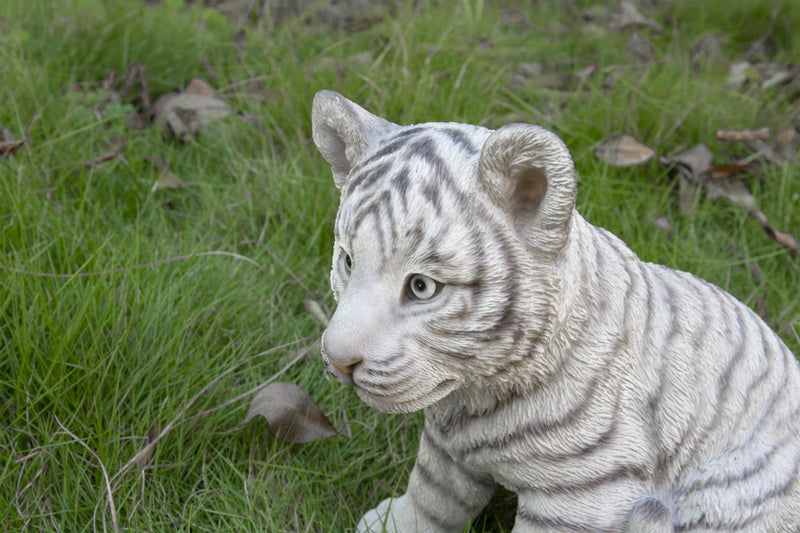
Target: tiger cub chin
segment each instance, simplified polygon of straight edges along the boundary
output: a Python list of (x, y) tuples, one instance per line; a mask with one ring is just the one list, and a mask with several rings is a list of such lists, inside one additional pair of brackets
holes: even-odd
[(340, 382), (353, 386), (362, 400), (382, 412), (425, 411), (425, 426), (406, 494), (385, 500), (361, 519), (357, 531), (422, 532), (464, 532), (500, 484), (519, 495), (513, 532), (564, 531), (798, 531), (800, 527), (800, 367), (786, 345), (750, 309), (719, 288), (692, 275), (642, 261), (615, 236), (586, 222), (575, 210), (576, 174), (569, 152), (557, 136), (537, 126), (514, 124), (495, 130), (454, 123), (430, 123), (404, 127), (385, 121), (334, 92), (322, 91), (313, 99), (313, 140), (330, 166), (342, 199), (336, 220), (331, 284), (338, 306), (322, 339), (322, 357), (327, 370)]

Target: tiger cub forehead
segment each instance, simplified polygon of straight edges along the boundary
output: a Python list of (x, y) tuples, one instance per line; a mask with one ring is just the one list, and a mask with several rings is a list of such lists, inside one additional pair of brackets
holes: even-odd
[(452, 277), (453, 273), (440, 272), (454, 266), (465, 265), (474, 260), (464, 246), (466, 235), (475, 238), (484, 233), (478, 225), (476, 214), (485, 212), (487, 208), (476, 179), (481, 147), (491, 131), (477, 126), (454, 123), (428, 123), (401, 128), (399, 132), (380, 143), (353, 168), (342, 191), (341, 202), (334, 229), (337, 245), (361, 264), (365, 261), (376, 262), (373, 268), (387, 270), (392, 262), (396, 268), (427, 267), (429, 274)]

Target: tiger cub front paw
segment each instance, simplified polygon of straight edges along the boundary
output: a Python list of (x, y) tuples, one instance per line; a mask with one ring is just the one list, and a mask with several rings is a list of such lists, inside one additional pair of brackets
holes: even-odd
[(357, 533), (439, 533), (439, 529), (418, 517), (412, 501), (405, 495), (399, 498), (389, 498), (384, 500), (374, 509), (367, 512), (359, 522), (356, 529)]

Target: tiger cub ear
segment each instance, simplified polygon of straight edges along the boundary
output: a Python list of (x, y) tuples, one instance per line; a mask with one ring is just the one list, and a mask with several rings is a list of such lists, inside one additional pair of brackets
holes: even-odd
[(312, 137), (322, 156), (331, 166), (336, 187), (341, 190), (345, 184), (348, 173), (363, 157), (369, 147), (400, 127), (371, 113), (335, 92), (326, 90), (318, 92), (313, 99), (311, 116), (312, 120)]
[(509, 215), (516, 234), (532, 250), (540, 253), (555, 254), (563, 247), (569, 234), (576, 195), (576, 175), (574, 165), (567, 148), (558, 136), (540, 127), (523, 124), (512, 124), (498, 129), (487, 138), (481, 152), (478, 170), (478, 179), (491, 200), (503, 211)]

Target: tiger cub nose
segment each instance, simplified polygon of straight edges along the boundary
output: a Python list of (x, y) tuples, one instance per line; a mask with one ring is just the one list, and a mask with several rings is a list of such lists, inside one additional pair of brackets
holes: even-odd
[(351, 376), (355, 368), (363, 359), (356, 355), (352, 355), (348, 353), (352, 351), (346, 340), (341, 338), (334, 333), (336, 332), (329, 329), (324, 332), (322, 339), (322, 350), (325, 355), (328, 362), (337, 370), (344, 375)]

